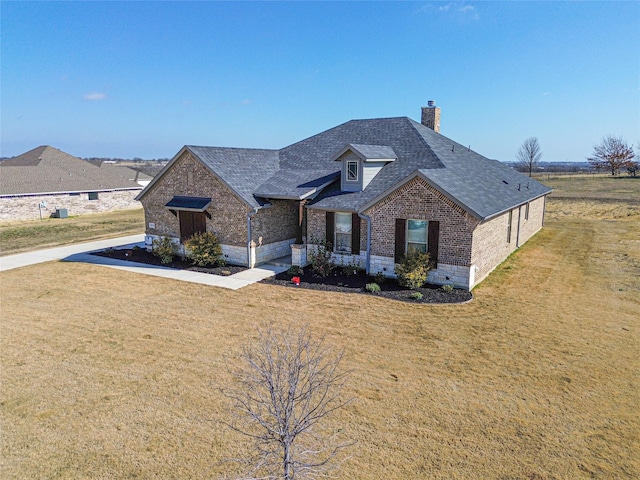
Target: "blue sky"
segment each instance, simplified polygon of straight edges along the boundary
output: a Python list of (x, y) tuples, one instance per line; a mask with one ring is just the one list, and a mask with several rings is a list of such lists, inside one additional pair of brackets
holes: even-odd
[(79, 157), (171, 158), (185, 144), (239, 147), (280, 148), (352, 119), (404, 116), (420, 121), (420, 108), (432, 99), (442, 108), (441, 133), (488, 157), (510, 162), (526, 137), (537, 136), (546, 161), (581, 161), (592, 152), (593, 146), (606, 134), (621, 135), (636, 148), (640, 140), (640, 2), (484, 2), (52, 2), (1, 2), (1, 156), (14, 156), (45, 143)]

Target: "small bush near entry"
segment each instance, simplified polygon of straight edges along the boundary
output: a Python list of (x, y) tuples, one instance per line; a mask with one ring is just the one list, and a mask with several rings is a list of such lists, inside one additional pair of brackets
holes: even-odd
[(365, 287), (368, 292), (373, 293), (377, 293), (381, 291), (381, 287), (376, 283), (370, 283), (365, 285)]
[(324, 240), (319, 241), (312, 239), (312, 243), (317, 245), (316, 251), (310, 253), (312, 269), (314, 275), (321, 277), (327, 277), (335, 267), (331, 260), (332, 252), (332, 244)]
[(166, 264), (171, 263), (174, 257), (177, 253), (177, 248), (173, 241), (171, 237), (162, 237), (159, 239), (154, 239), (152, 245), (152, 250), (154, 255), (160, 258), (162, 264)]
[(287, 272), (288, 274), (298, 276), (304, 274), (304, 270), (303, 267), (296, 265), (292, 265), (288, 270)]
[(420, 288), (425, 284), (430, 266), (429, 262), (430, 258), (428, 253), (417, 251), (408, 254), (400, 264), (395, 268), (398, 284), (407, 288), (414, 289)]
[(202, 232), (194, 235), (184, 243), (188, 252), (187, 256), (194, 265), (202, 267), (211, 266), (224, 266), (226, 262), (224, 260), (221, 247), (216, 236), (210, 232)]
[(418, 291), (411, 293), (410, 297), (415, 300), (422, 300), (423, 296), (424, 295), (420, 292), (416, 292)]
[(386, 278), (383, 273), (384, 272), (379, 272), (375, 274), (374, 278), (377, 284), (381, 285), (382, 284), (385, 282)]
[(442, 286), (442, 290), (447, 293), (452, 293), (454, 289), (453, 285), (449, 284), (447, 284)]

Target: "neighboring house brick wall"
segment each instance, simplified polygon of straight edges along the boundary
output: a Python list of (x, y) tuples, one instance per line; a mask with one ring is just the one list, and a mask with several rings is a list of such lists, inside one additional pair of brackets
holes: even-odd
[(65, 193), (47, 195), (43, 194), (24, 196), (0, 197), (0, 220), (40, 220), (40, 210), (38, 206), (42, 201), (46, 202), (47, 206), (42, 209), (42, 218), (48, 218), (55, 214), (56, 208), (67, 209), (69, 215), (78, 215), (141, 208), (141, 203), (134, 199), (141, 190), (127, 190), (123, 191), (110, 191), (98, 192), (98, 200), (88, 200), (88, 193), (82, 193), (78, 195), (72, 195)]
[(371, 217), (372, 223), (371, 256), (394, 258), (395, 247), (395, 218), (432, 220), (440, 222), (438, 263), (463, 266), (469, 266), (471, 258), (471, 245), (473, 230), (479, 222), (469, 215), (465, 211), (421, 179), (416, 178), (404, 185), (363, 213)]
[[(194, 159), (189, 152), (185, 152), (165, 174), (161, 181), (156, 183), (152, 188), (141, 200), (145, 210), (146, 231), (148, 235), (180, 237), (179, 220), (164, 206), (176, 195), (203, 197), (211, 198), (212, 202), (207, 210), (211, 217), (206, 219), (207, 231), (213, 232), (217, 236), (220, 243), (225, 245), (246, 247), (247, 241), (247, 214), (251, 209), (235, 195), (200, 163)], [(155, 224), (154, 228), (149, 227), (150, 223)]]

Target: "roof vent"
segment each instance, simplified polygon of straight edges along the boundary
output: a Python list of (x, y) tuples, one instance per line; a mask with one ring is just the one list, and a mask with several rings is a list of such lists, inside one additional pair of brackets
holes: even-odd
[(430, 107), (434, 107), (435, 105), (435, 101), (433, 100), (429, 100), (428, 102), (428, 106)]

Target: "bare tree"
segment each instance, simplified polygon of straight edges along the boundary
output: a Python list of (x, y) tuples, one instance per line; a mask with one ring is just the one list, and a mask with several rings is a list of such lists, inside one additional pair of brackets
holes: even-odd
[(530, 137), (525, 140), (518, 150), (516, 157), (518, 167), (527, 172), (530, 177), (532, 176), (532, 172), (536, 169), (539, 162), (542, 156), (542, 152), (537, 137)]
[(258, 341), (245, 347), (243, 351), (244, 366), (240, 367), (235, 375), (236, 387), (231, 391), (222, 392), (233, 401), (234, 419), (228, 426), (254, 441), (256, 456), (244, 461), (250, 469), (250, 478), (292, 480), (297, 479), (326, 477), (332, 468), (336, 468), (342, 449), (351, 444), (339, 441), (343, 434), (340, 430), (330, 431), (321, 424), (326, 417), (349, 402), (342, 397), (342, 390), (350, 373), (339, 369), (344, 352), (335, 352), (324, 344), (324, 339), (315, 340), (306, 327), (296, 330), (291, 327), (284, 332), (275, 332), (271, 327), (258, 331)]
[(588, 162), (597, 169), (605, 169), (610, 170), (612, 175), (620, 174), (620, 169), (627, 167), (635, 156), (633, 148), (626, 143), (622, 137), (617, 137), (612, 135), (608, 135), (603, 138), (602, 142), (594, 146), (594, 151), (591, 157), (587, 158)]

